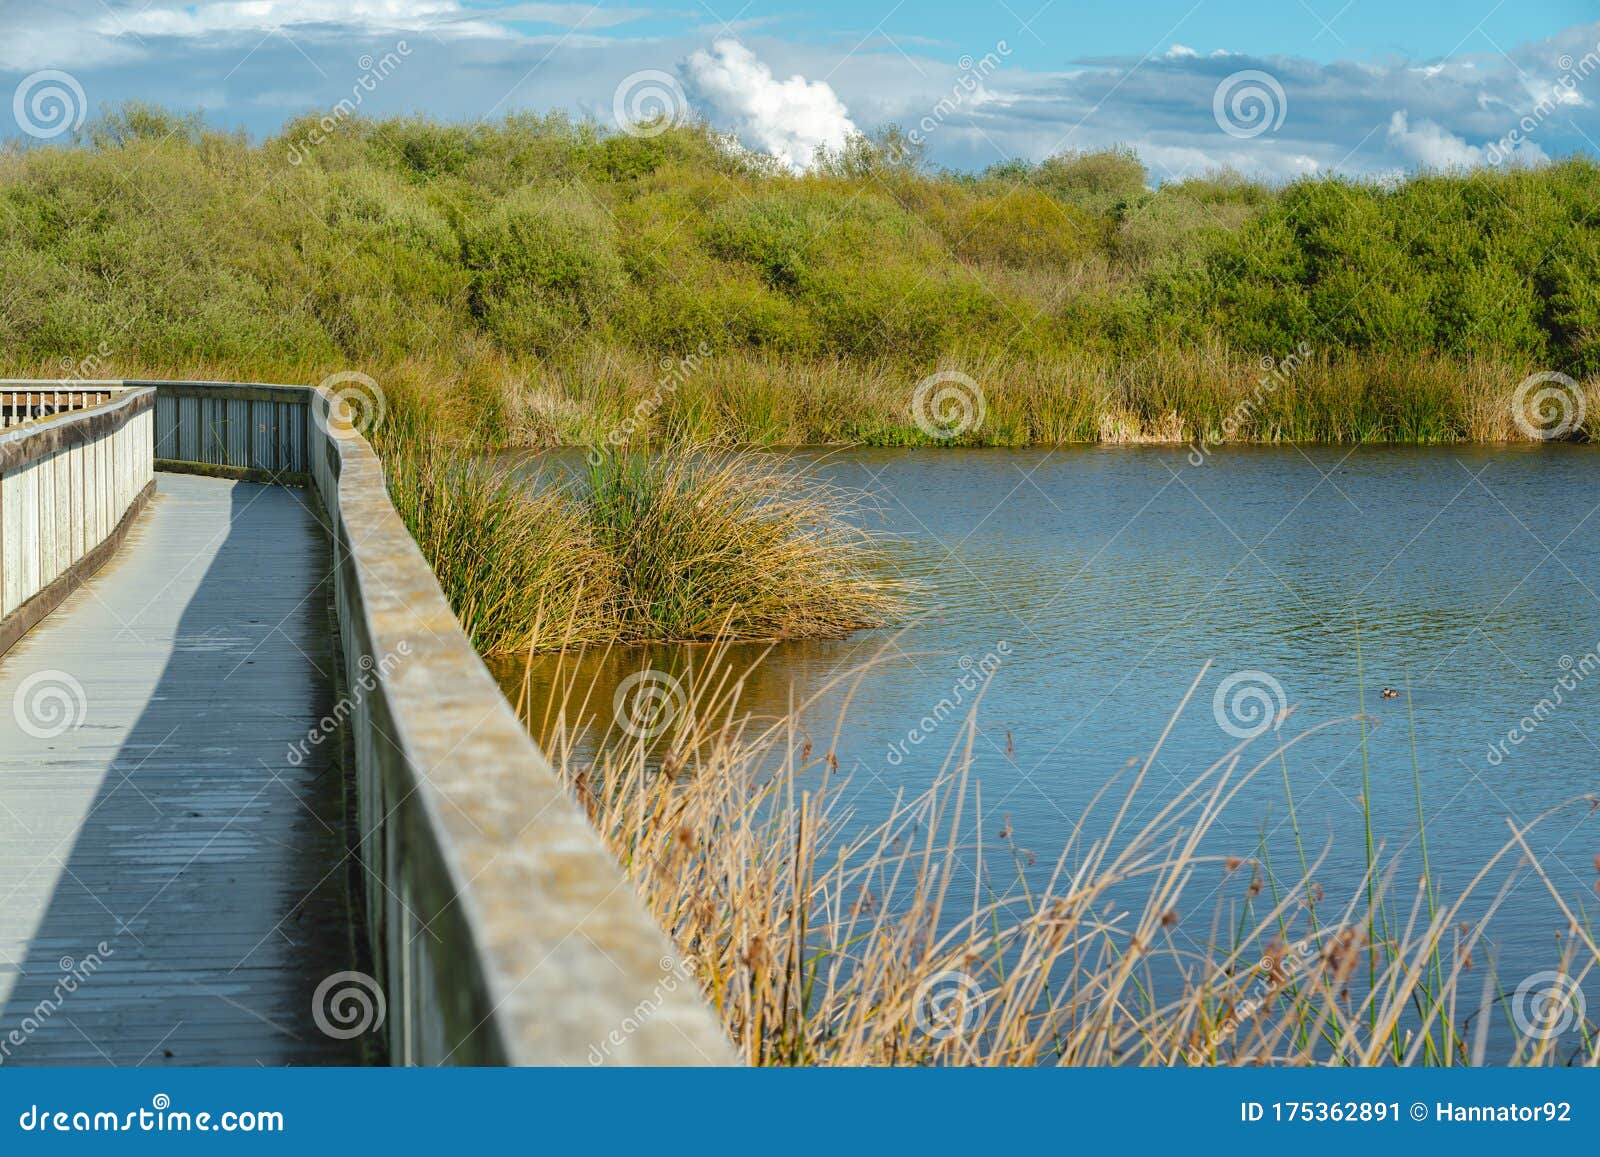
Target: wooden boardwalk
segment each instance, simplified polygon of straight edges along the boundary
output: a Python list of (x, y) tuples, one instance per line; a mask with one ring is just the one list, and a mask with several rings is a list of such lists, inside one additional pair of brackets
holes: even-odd
[(368, 1060), (361, 1040), (335, 1040), (313, 1018), (313, 994), (325, 977), (357, 966), (354, 947), (364, 936), (352, 909), (343, 776), (330, 748), (301, 743), (333, 708), (328, 541), (299, 490), (162, 473), (157, 496), (116, 555), (94, 578), (0, 660), (0, 1064), (352, 1064)]

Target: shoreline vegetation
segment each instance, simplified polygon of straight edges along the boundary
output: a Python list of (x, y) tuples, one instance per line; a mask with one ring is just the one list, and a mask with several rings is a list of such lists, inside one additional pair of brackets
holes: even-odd
[(1530, 376), (1565, 374), (1575, 394), (1559, 436), (1589, 441), (1600, 423), (1600, 167), (1587, 160), (1366, 182), (1326, 176), (1267, 186), (1224, 171), (1147, 188), (1148, 174), (1131, 151), (1075, 153), (968, 174), (932, 171), (898, 135), (858, 140), (802, 177), (787, 174), (697, 125), (636, 137), (550, 115), (474, 125), (351, 118), (303, 149), (311, 117), (258, 144), (150, 106), (127, 105), (86, 126), (74, 147), (0, 148), (0, 251), (9, 274), (0, 323), (8, 373), (24, 377), (158, 376), (311, 381), (354, 367), (417, 402), (446, 437), (486, 446), (647, 448), (687, 441), (745, 445), (1325, 442), (1498, 442), (1543, 439), (1549, 429), (1526, 422)]
[[(1288, 773), (1296, 738), (1275, 744), (1240, 743), (1179, 789), (1157, 789), (1146, 779), (1161, 747), (1108, 784), (1065, 840), (1045, 885), (1029, 882), (1034, 859), (1008, 821), (984, 811), (981, 787), (970, 775), (978, 705), (966, 717), (942, 770), (930, 783), (903, 788), (885, 820), (863, 826), (850, 814), (850, 782), (834, 755), (847, 721), (816, 745), (798, 722), (810, 699), (781, 721), (757, 722), (738, 706), (742, 674), (715, 650), (691, 673), (667, 722), (583, 757), (584, 738), (567, 720), (586, 717), (586, 690), (558, 674), (555, 694), (536, 707), (525, 680), (518, 709), (682, 955), (677, 967), (700, 983), (747, 1063), (755, 1065), (1539, 1065), (1600, 1063), (1600, 1040), (1567, 1001), (1600, 961), (1591, 931), (1532, 856), (1527, 832), (1557, 812), (1593, 811), (1589, 797), (1509, 828), (1505, 842), (1455, 896), (1442, 895), (1424, 867), (1421, 879), (1369, 844), (1366, 873), (1346, 898), (1326, 896), (1316, 878), (1322, 863), (1295, 837), (1298, 862), (1280, 875), (1260, 846), (1220, 855), (1201, 850), (1226, 806), (1252, 777)], [(1531, 879), (1548, 893), (1568, 921), (1538, 992), (1506, 991), (1492, 972), (1491, 921), (1518, 879)], [(871, 677), (871, 663), (837, 678), (840, 685)], [(1207, 673), (1202, 670), (1176, 709), (1180, 714)]]

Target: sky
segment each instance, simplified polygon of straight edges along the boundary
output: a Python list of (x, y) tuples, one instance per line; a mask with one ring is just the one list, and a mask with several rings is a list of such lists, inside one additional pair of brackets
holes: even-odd
[(424, 114), (461, 122), (557, 108), (625, 131), (650, 132), (657, 116), (703, 120), (798, 170), (817, 148), (894, 123), (912, 132), (935, 164), (962, 169), (1114, 145), (1133, 147), (1158, 183), (1229, 166), (1268, 180), (1328, 171), (1377, 176), (1416, 169), (1528, 163), (1600, 150), (1600, 28), (1591, 1), (1292, 0), (1247, 4), (1223, 0), (974, 0), (964, 3), (905, 0), (673, 0), (669, 8), (638, 0), (603, 3), (485, 3), (480, 0), (0, 0), (0, 103), (0, 136), (28, 144), (60, 142), (106, 107), (134, 98), (204, 115), (215, 126), (267, 136), (299, 114)]

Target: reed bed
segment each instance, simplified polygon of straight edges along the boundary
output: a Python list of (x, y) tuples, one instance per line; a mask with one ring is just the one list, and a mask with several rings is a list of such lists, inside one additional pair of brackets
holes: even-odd
[[(1214, 343), (1154, 347), (1131, 359), (1070, 350), (1044, 357), (981, 347), (953, 351), (921, 366), (907, 366), (889, 359), (810, 359), (734, 351), (706, 358), (680, 377), (666, 378), (654, 360), (622, 349), (592, 349), (525, 368), (505, 379), (505, 440), (518, 445), (582, 445), (625, 428), (635, 446), (721, 439), (760, 445), (1015, 446), (1105, 443), (1205, 444), (1514, 443), (1538, 440), (1517, 418), (1518, 388), (1540, 366), (1482, 358), (1285, 350), (1279, 358), (1250, 357)], [(918, 382), (940, 371), (961, 373), (970, 379), (983, 416), (955, 431), (919, 423), (914, 399)], [(1569, 439), (1591, 441), (1600, 435), (1600, 376), (1578, 382)]]
[(1445, 899), (1425, 877), (1413, 889), (1398, 886), (1397, 865), (1374, 851), (1366, 879), (1343, 901), (1325, 897), (1302, 847), (1294, 885), (1282, 886), (1262, 856), (1203, 853), (1212, 826), (1243, 785), (1286, 759), (1296, 739), (1269, 751), (1236, 746), (1175, 795), (1146, 779), (1160, 748), (1105, 789), (1068, 839), (1042, 888), (1007, 823), (985, 812), (970, 773), (975, 705), (942, 773), (925, 789), (906, 789), (881, 823), (857, 824), (833, 743), (814, 747), (796, 718), (761, 722), (739, 711), (740, 674), (710, 655), (684, 687), (680, 710), (663, 736), (608, 744), (592, 759), (565, 720), (584, 717), (582, 690), (569, 684), (532, 719), (554, 762), (661, 924), (672, 935), (747, 1062), (760, 1065), (1335, 1065), (1596, 1064), (1600, 1043), (1587, 1020), (1560, 1036), (1510, 1014), (1508, 997), (1482, 965), (1484, 933), (1518, 871), (1535, 874), (1571, 922), (1550, 961), (1559, 984), (1581, 985), (1600, 961), (1600, 946), (1530, 855), (1526, 827), (1511, 827), (1502, 847), (1458, 896)]

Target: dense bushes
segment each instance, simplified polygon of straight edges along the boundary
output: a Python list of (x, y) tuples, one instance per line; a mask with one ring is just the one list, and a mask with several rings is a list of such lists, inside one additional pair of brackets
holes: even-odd
[[(134, 105), (89, 127), (76, 147), (0, 151), (0, 258), (7, 271), (0, 326), (10, 372), (27, 373), (93, 356), (107, 370), (305, 376), (354, 365), (474, 384), (530, 415), (625, 408), (650, 387), (648, 367), (705, 348), (763, 378), (774, 358), (818, 394), (860, 395), (859, 381), (912, 383), (939, 366), (993, 367), (1012, 437), (1043, 437), (1054, 428), (1169, 427), (1170, 389), (1150, 392), (1143, 367), (1204, 361), (1235, 368), (1309, 344), (1323, 368), (1356, 363), (1498, 367), (1503, 376), (1547, 368), (1584, 376), (1600, 371), (1600, 171), (1591, 161), (1384, 182), (1313, 178), (1273, 189), (1224, 172), (1152, 189), (1128, 150), (1010, 163), (979, 174), (928, 174), (913, 158), (858, 142), (809, 177), (793, 178), (697, 126), (637, 139), (557, 117), (517, 116), (495, 125), (349, 120), (328, 131), (308, 117), (258, 146), (161, 111)], [(754, 403), (701, 387), (660, 399), (644, 431), (718, 425), (750, 437), (821, 426), (895, 440), (917, 437), (901, 402), (848, 419), (780, 420), (771, 396)], [(1210, 408), (1179, 399), (1171, 411), (1193, 430), (1212, 420)]]

